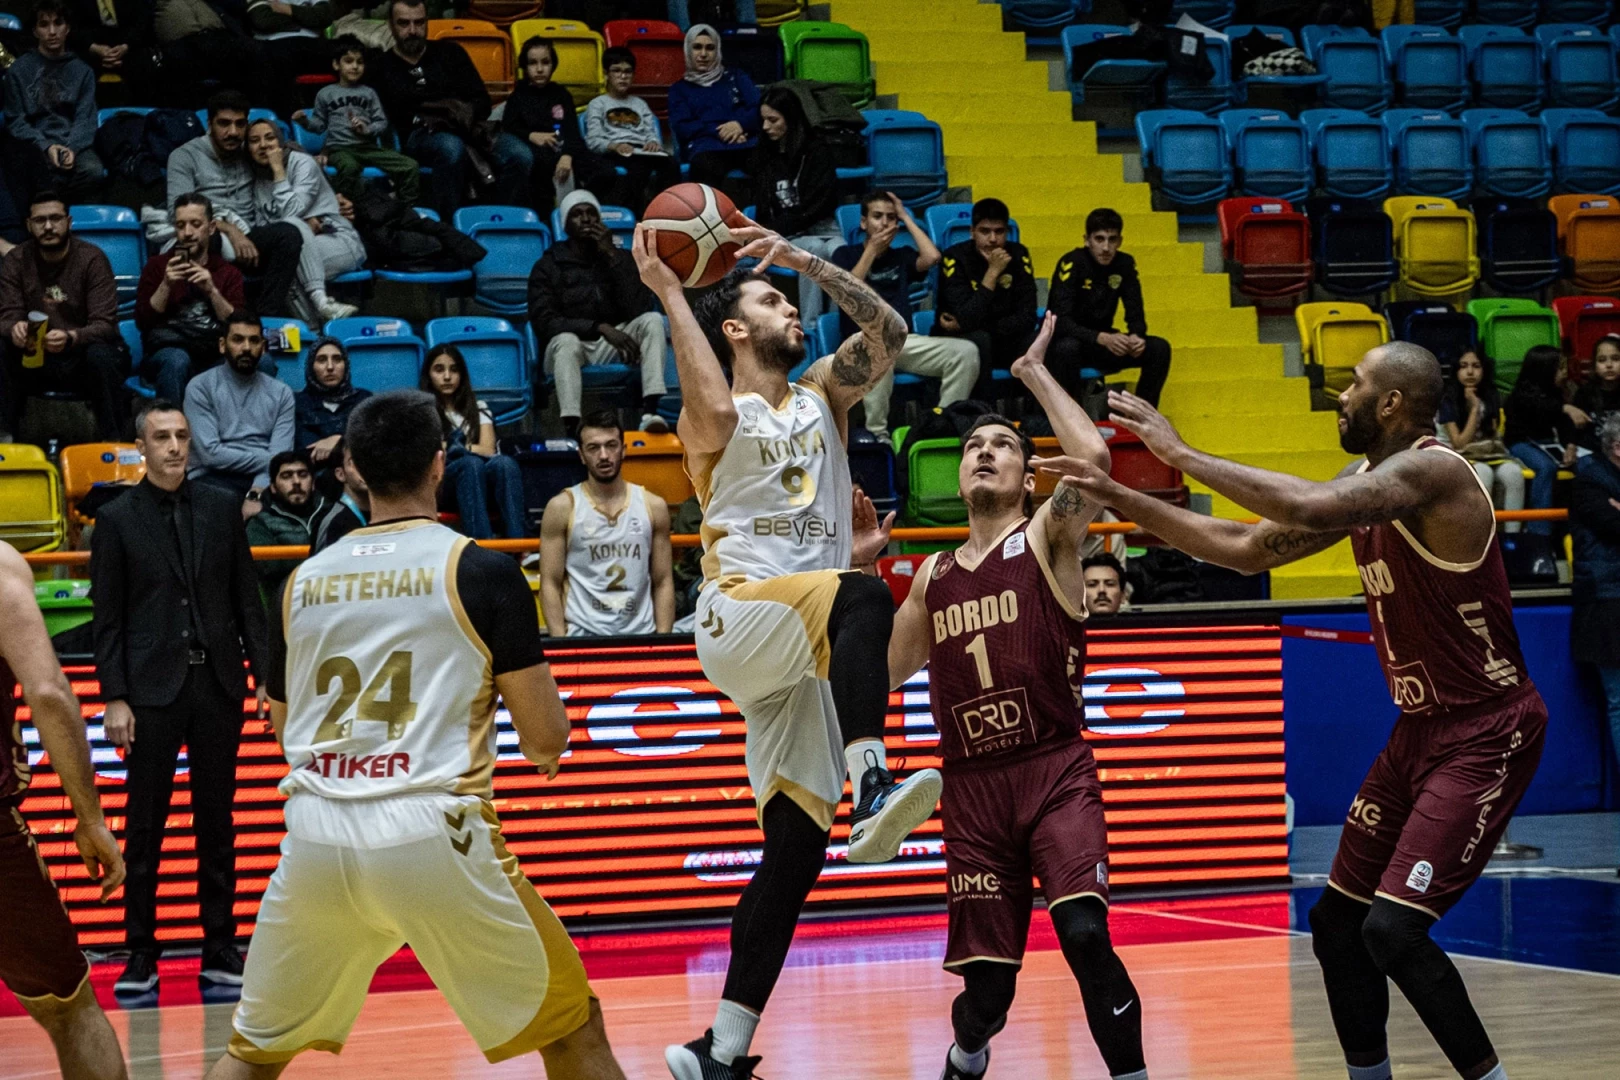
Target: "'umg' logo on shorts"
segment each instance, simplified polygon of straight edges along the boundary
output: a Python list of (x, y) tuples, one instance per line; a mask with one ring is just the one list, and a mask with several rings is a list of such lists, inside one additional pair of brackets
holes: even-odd
[(1431, 885), (1434, 871), (1432, 865), (1427, 861), (1420, 861), (1415, 864), (1406, 881), (1408, 887), (1420, 893), (1426, 893)]
[(948, 877), (952, 901), (974, 899), (1000, 899), (1000, 879), (992, 872), (955, 873)]

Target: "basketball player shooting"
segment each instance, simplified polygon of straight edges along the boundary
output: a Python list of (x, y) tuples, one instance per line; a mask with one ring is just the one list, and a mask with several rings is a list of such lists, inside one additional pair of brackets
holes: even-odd
[[(820, 875), (846, 772), (855, 786), (848, 857), (852, 863), (894, 859), (906, 837), (930, 816), (939, 796), (940, 774), (930, 768), (897, 783), (888, 769), (883, 734), (889, 687), (885, 659), (894, 613), (888, 588), (868, 571), (885, 544), (893, 515), (852, 536), (854, 499), (846, 455), (847, 412), (891, 367), (907, 335), (902, 318), (861, 281), (740, 216), (730, 235), (744, 245), (736, 254), (761, 260), (753, 271), (732, 271), (690, 308), (677, 274), (657, 254), (657, 230), (639, 225), (632, 248), (643, 280), (659, 297), (670, 320), (684, 406), (677, 425), (701, 507), (704, 582), (695, 611), (697, 652), (706, 676), (737, 704), (746, 722), (746, 762), (765, 839), (762, 861), (740, 898), (732, 922), (730, 966), (713, 1027), (698, 1040), (666, 1049), (666, 1062), (677, 1080), (742, 1080), (760, 1059), (747, 1056), (754, 1030), (783, 966), (804, 901)], [(790, 385), (787, 374), (804, 357), (804, 336), (795, 307), (763, 274), (771, 263), (787, 267), (819, 284), (861, 329)]]
[(1325, 892), (1310, 913), (1314, 950), (1322, 968), (1330, 1009), (1352, 1080), (1389, 1080), (1387, 975), (1401, 989), (1463, 1080), (1505, 1080), (1505, 1073), (1454, 965), (1430, 936), (1430, 929), (1478, 878), (1534, 775), (1542, 750), (1547, 713), (1522, 658), (1490, 500), (1467, 461), (1433, 437), (1442, 376), (1432, 353), (1398, 340), (1367, 352), (1339, 400), (1340, 443), (1348, 453), (1366, 456), (1329, 482), (1315, 482), (1235, 463), (1195, 450), (1151, 406), (1129, 394), (1110, 394), (1113, 420), (1139, 435), (1155, 456), (1265, 519), (1254, 525), (1202, 516), (1123, 488), (1092, 464), (1066, 457), (1037, 464), (1193, 556), (1250, 574), (1270, 569), (1350, 539), (1364, 587), (1375, 648), (1401, 715), (1350, 808)]
[(624, 1080), (607, 1042), (600, 1008), (569, 935), (507, 850), (491, 800), (496, 747), (495, 697), (505, 701), (525, 757), (554, 777), (570, 728), (546, 659), (527, 581), (511, 557), (478, 547), (437, 522), (437, 493), (445, 470), (441, 426), (431, 396), (412, 390), (375, 395), (357, 406), (346, 427), (346, 449), (370, 488), (372, 521), (300, 564), (283, 593), (279, 618), (271, 619), (270, 717), (291, 769), (283, 782), (287, 836), (259, 912), (227, 1053), (209, 1073), (210, 1080), (276, 1077), (304, 1049), (340, 1052), (379, 966), (407, 943), (491, 1063), (539, 1051), (550, 1080)]
[[(1032, 874), (1039, 876), (1062, 951), (1078, 981), (1089, 1027), (1114, 1080), (1145, 1080), (1140, 1007), (1131, 979), (1112, 946), (1108, 928), (1107, 837), (1096, 760), (1082, 737), (1085, 595), (1080, 549), (1101, 506), (1065, 483), (1030, 517), (1029, 504), (1034, 483), (1030, 442), (1004, 416), (985, 414), (965, 434), (958, 482), (968, 508), (969, 540), (956, 550), (929, 556), (898, 615), (889, 651), (890, 682), (897, 688), (927, 661), (931, 704), (945, 766), (943, 813), (948, 889), (947, 969), (962, 976), (964, 987), (951, 1007), (954, 1035), (941, 1080), (971, 1080), (987, 1073), (991, 1037), (1004, 1027), (1026, 946), (1033, 902)], [(1106, 474), (1111, 455), (1099, 432), (1044, 365), (1057, 317), (1048, 313), (1037, 339), (1011, 369), (1045, 410), (1064, 453)]]

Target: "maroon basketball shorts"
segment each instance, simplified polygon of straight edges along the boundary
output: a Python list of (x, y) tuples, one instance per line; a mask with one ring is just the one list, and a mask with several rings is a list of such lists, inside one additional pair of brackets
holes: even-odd
[(0, 802), (0, 979), (26, 1006), (45, 1005), (53, 998), (66, 1000), (78, 994), (90, 970), (78, 945), (77, 936), (54, 883), (41, 860), (31, 832), (14, 804)]
[(1333, 887), (1365, 903), (1380, 895), (1439, 917), (1455, 904), (1482, 872), (1535, 773), (1542, 751), (1548, 712), (1533, 684), (1483, 711), (1423, 716), (1402, 716), (1351, 804), (1329, 879)]
[(1020, 964), (1026, 947), (1033, 903), (1034, 877), (1038, 877), (1049, 906), (1089, 895), (1107, 903), (1107, 836), (1099, 781), (1092, 751), (1081, 739), (1000, 764), (957, 766), (946, 769), (942, 805), (948, 887), (948, 939), (945, 966), (949, 968), (980, 959)]

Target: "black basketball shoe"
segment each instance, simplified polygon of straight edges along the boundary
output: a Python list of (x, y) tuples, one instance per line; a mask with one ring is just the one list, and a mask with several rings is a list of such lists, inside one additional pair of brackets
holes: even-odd
[(729, 1065), (722, 1064), (711, 1057), (713, 1033), (711, 1028), (700, 1038), (683, 1045), (666, 1047), (664, 1058), (674, 1080), (759, 1080), (752, 1071), (762, 1059), (758, 1056), (738, 1057)]
[(957, 1067), (952, 1060), (948, 1050), (947, 1059), (940, 1080), (975, 1080), (986, 1075), (988, 1069), (989, 1055), (989, 1047), (986, 1046), (986, 1065), (985, 1070), (977, 1073), (971, 1073)]
[(852, 863), (883, 863), (895, 858), (906, 838), (930, 817), (939, 800), (943, 785), (940, 771), (931, 768), (919, 770), (904, 781), (896, 782), (887, 769), (874, 765), (866, 769), (860, 784), (861, 797), (852, 811), (847, 860)]

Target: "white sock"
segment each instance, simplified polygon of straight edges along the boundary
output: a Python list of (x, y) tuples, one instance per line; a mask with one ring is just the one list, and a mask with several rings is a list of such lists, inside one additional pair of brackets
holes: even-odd
[(1386, 1058), (1383, 1062), (1370, 1066), (1359, 1067), (1352, 1065), (1347, 1065), (1349, 1080), (1392, 1080), (1392, 1068), (1390, 1059)]
[(845, 749), (846, 762), (852, 786), (852, 794), (853, 804), (858, 805), (861, 799), (861, 782), (867, 770), (874, 765), (887, 769), (886, 748), (881, 739), (865, 738), (849, 743)]
[(746, 1055), (760, 1018), (758, 1014), (738, 1004), (722, 999), (719, 1003), (712, 1029), (711, 1058), (723, 1065), (731, 1065), (736, 1058)]
[(1500, 1063), (1479, 1080), (1507, 1080), (1507, 1075), (1505, 1071), (1505, 1067)]
[(976, 1053), (968, 1054), (953, 1042), (949, 1052), (950, 1060), (955, 1067), (966, 1072), (977, 1074), (984, 1072), (987, 1067), (988, 1055), (988, 1044)]

